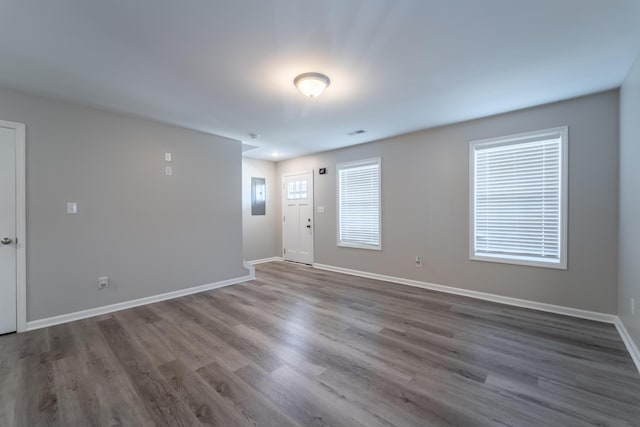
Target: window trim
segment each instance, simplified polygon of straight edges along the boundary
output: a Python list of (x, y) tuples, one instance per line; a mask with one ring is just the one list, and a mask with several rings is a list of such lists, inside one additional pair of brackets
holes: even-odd
[[(568, 126), (554, 128), (479, 140), (470, 141), (469, 146), (469, 260), (480, 261), (564, 270), (568, 269), (568, 156)], [(556, 137), (560, 136), (560, 181), (560, 229), (559, 233), (560, 239), (560, 262), (544, 261), (525, 256), (509, 255), (476, 255), (475, 250), (475, 152), (476, 146), (496, 146), (519, 142), (535, 141), (547, 137)]]
[[(364, 249), (381, 251), (382, 249), (382, 191), (382, 185), (381, 172), (382, 168), (381, 161), (381, 157), (376, 157), (355, 161), (345, 162), (336, 164), (336, 241), (338, 247)], [(370, 245), (341, 241), (340, 236), (340, 212), (341, 208), (340, 203), (340, 170), (360, 166), (374, 165), (372, 164), (377, 164), (378, 168), (378, 181), (379, 185), (378, 198), (378, 232), (379, 240), (378, 245)]]

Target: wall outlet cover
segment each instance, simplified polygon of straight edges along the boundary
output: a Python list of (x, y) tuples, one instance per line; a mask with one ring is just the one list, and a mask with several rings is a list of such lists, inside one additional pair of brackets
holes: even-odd
[(78, 206), (77, 202), (67, 202), (67, 214), (71, 214), (74, 215), (78, 213)]

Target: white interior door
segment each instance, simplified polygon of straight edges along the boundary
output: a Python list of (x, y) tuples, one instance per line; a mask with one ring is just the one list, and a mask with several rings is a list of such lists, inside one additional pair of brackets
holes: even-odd
[(313, 172), (283, 176), (283, 256), (285, 260), (309, 264), (313, 264), (314, 260), (313, 250), (314, 246), (313, 189)]
[(16, 214), (16, 129), (4, 127), (0, 123), (0, 334), (17, 331), (17, 266), (16, 237), (17, 233)]

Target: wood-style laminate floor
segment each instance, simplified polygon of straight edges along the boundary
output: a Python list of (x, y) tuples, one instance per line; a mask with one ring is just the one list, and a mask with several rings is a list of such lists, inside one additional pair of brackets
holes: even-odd
[(256, 281), (22, 334), (0, 337), (0, 426), (274, 426), (425, 426), (542, 425), (547, 426), (640, 425), (640, 378), (614, 326), (565, 317), (283, 263), (259, 265)]

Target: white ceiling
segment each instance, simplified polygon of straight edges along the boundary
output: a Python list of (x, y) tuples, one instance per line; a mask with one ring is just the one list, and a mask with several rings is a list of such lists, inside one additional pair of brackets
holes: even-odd
[[(142, 116), (237, 139), (261, 147), (244, 152), (246, 156), (271, 159), (271, 151), (278, 150), (284, 158), (360, 143), (407, 132), (475, 118), (619, 87), (640, 49), (640, 0), (247, 0), (2, 0), (0, 7), (0, 85)], [(291, 82), (297, 74), (310, 71), (326, 73), (331, 79), (331, 87), (318, 99), (308, 99), (299, 94)], [(347, 135), (358, 128), (368, 131), (360, 136)], [(260, 134), (259, 140), (251, 140), (249, 132)]]

